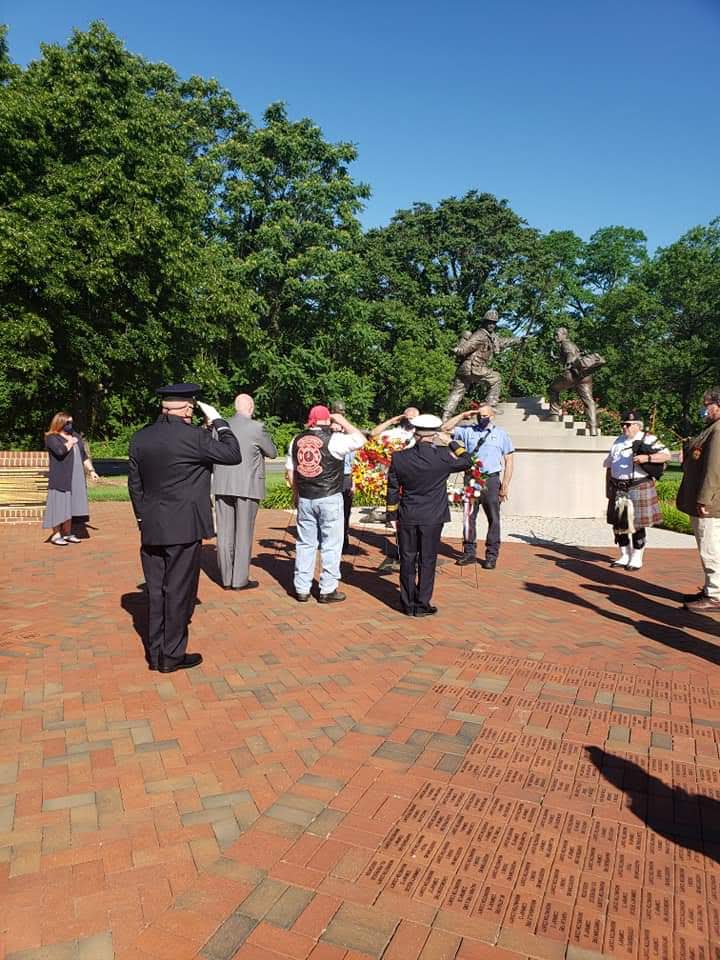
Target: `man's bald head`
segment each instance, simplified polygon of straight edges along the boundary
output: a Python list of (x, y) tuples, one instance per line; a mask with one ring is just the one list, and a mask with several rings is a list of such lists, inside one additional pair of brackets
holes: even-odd
[(418, 408), (414, 407), (407, 407), (403, 412), (404, 417), (409, 420), (419, 416), (420, 412)]
[(242, 393), (236, 396), (234, 403), (235, 409), (237, 413), (248, 417), (252, 417), (254, 410), (254, 400), (250, 395)]

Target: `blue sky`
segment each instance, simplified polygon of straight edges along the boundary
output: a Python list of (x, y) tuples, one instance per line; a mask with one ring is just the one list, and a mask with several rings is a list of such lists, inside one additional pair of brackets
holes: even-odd
[(362, 218), (367, 227), (386, 223), (397, 209), (478, 189), (507, 199), (515, 211), (541, 230), (572, 228), (585, 238), (602, 225), (621, 224), (645, 230), (651, 248), (671, 243), (691, 227), (720, 215), (720, 55), (720, 0), (461, 0), (451, 5), (421, 0), (307, 1), (188, 0), (1, 0), (0, 19), (10, 25), (10, 56), (23, 65), (38, 55), (40, 41), (65, 43), (73, 27), (85, 28), (92, 19), (102, 19), (135, 53), (171, 64), (181, 75), (215, 76), (257, 121), (268, 102), (286, 100), (292, 118), (310, 116), (331, 140), (351, 140), (360, 151), (353, 175), (371, 185), (373, 195)]

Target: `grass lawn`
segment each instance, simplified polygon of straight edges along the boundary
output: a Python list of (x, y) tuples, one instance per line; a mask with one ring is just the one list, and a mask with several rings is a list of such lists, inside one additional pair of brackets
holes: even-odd
[[(658, 483), (657, 489), (662, 516), (661, 527), (681, 533), (693, 534), (689, 518), (675, 508), (675, 500), (682, 476), (681, 468), (676, 464), (670, 464), (666, 472)], [(101, 477), (100, 483), (88, 485), (89, 502), (128, 501), (127, 478), (123, 476)], [(266, 496), (262, 503), (263, 507), (284, 509), (292, 506), (291, 494), (285, 484), (284, 473), (272, 473), (267, 476), (266, 485)]]
[[(116, 502), (129, 501), (129, 495), (127, 487), (127, 477), (123, 476), (101, 478), (100, 482), (88, 484), (88, 497), (90, 502)], [(287, 490), (283, 473), (273, 473), (268, 476), (266, 482), (266, 501), (273, 501), (269, 505), (275, 505), (274, 501), (281, 498), (283, 491)]]

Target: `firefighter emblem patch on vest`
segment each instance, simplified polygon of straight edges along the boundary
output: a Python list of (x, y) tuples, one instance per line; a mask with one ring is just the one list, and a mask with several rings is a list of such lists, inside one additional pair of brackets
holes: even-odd
[(319, 437), (310, 435), (300, 436), (297, 442), (297, 469), (301, 476), (310, 479), (317, 477), (322, 473), (322, 463), (321, 452), (323, 445), (323, 440)]

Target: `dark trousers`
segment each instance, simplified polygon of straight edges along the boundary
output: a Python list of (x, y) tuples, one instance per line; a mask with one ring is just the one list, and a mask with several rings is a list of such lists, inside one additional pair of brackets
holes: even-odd
[(419, 609), (427, 609), (430, 604), (434, 586), (437, 556), (441, 538), (442, 524), (422, 525), (398, 522), (397, 528), (400, 559), (400, 585), (401, 603), (406, 613), (413, 613)]
[(171, 545), (142, 545), (141, 550), (141, 560), (147, 586), (149, 602), (147, 653), (149, 663), (156, 666), (161, 658), (165, 663), (175, 664), (184, 658), (188, 640), (188, 626), (191, 619), (196, 598), (199, 578), (202, 541), (196, 541), (187, 544)]
[(345, 481), (342, 490), (343, 501), (344, 523), (343, 550), (347, 548), (349, 544), (349, 527), (353, 496), (352, 483)]
[(501, 541), (500, 506), (499, 493), (501, 484), (499, 473), (487, 477), (487, 484), (482, 493), (481, 497), (475, 500), (464, 522), (463, 537), (463, 551), (466, 556), (476, 556), (477, 526), (477, 516), (481, 504), (488, 522), (488, 527), (485, 544), (485, 552), (486, 558), (496, 560), (499, 554)]

